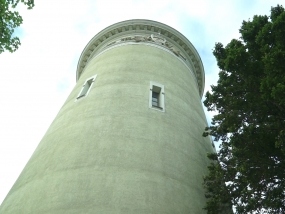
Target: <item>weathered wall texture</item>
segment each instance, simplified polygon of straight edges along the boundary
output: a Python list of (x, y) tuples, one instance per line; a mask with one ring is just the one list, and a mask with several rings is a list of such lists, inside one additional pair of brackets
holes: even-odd
[[(172, 52), (152, 44), (140, 43), (130, 43), (112, 47), (89, 60), (84, 69), (75, 87), (42, 140), (0, 208), (0, 214), (34, 213), (66, 214), (79, 213), (128, 213), (132, 214), (141, 213), (147, 214), (204, 213), (202, 209), (205, 204), (204, 191), (202, 185), (203, 177), (206, 173), (208, 161), (205, 153), (213, 151), (209, 138), (203, 138), (202, 133), (206, 123), (195, 76), (181, 59)], [(164, 85), (165, 95), (165, 112), (160, 111), (149, 108), (149, 100), (150, 80)], [(76, 101), (77, 96), (84, 82), (96, 73), (97, 77), (88, 95)]]

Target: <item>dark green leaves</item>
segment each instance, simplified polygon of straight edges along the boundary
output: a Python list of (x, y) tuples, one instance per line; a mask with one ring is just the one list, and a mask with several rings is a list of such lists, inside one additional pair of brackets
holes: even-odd
[(213, 136), (215, 141), (221, 141), (220, 151), (215, 155), (209, 155), (210, 159), (215, 160), (209, 168), (210, 172), (205, 179), (205, 186), (207, 190), (206, 196), (209, 200), (206, 209), (209, 213), (220, 213), (226, 205), (234, 205), (237, 213), (250, 213), (254, 212), (285, 213), (285, 108), (285, 15), (284, 8), (279, 5), (271, 10), (271, 16), (254, 16), (252, 20), (244, 21), (240, 30), (241, 36), (240, 40), (232, 40), (225, 48), (221, 43), (217, 43), (213, 52), (217, 60), (217, 64), (221, 70), (219, 74), (219, 79), (216, 86), (211, 86), (212, 91), (206, 93), (204, 104), (209, 111), (216, 111), (217, 115), (213, 117), (212, 126), (206, 128), (205, 136), (209, 134)]
[(18, 5), (19, 1), (20, 2), (26, 5), (27, 5), (28, 9), (32, 9), (34, 6), (34, 1), (32, 0), (0, 0), (0, 53), (4, 52), (6, 50), (13, 52), (18, 49), (19, 45), (21, 44), (19, 38), (17, 37), (13, 37), (14, 29), (18, 27), (22, 24), (23, 20), (19, 13), (13, 9)]

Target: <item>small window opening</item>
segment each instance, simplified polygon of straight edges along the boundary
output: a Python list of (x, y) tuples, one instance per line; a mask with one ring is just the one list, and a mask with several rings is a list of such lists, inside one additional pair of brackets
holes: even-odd
[(84, 85), (83, 85), (81, 90), (77, 97), (77, 99), (79, 99), (83, 97), (87, 96), (87, 95), (89, 92), (93, 83), (95, 80), (96, 76), (93, 77), (85, 81)]
[(160, 98), (161, 88), (157, 86), (153, 85), (152, 90), (152, 106), (154, 107), (161, 108), (160, 105)]
[(159, 107), (159, 93), (155, 92), (152, 92), (152, 106)]
[(160, 84), (151, 82), (150, 85), (150, 98), (149, 107), (152, 108), (159, 110), (164, 111), (164, 86)]

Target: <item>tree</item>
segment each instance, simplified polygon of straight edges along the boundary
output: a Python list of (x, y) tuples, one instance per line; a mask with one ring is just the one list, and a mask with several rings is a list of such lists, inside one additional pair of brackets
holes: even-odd
[(13, 52), (18, 49), (19, 45), (21, 44), (19, 38), (17, 37), (13, 37), (14, 29), (18, 27), (22, 24), (23, 20), (19, 13), (13, 9), (17, 8), (16, 7), (20, 2), (27, 6), (28, 9), (32, 9), (34, 6), (34, 1), (32, 0), (0, 0), (0, 53), (4, 52), (6, 50)]
[(209, 173), (205, 178), (204, 182), (207, 193), (208, 202), (205, 208), (210, 214), (220, 213), (226, 204), (235, 206), (236, 213), (285, 213), (285, 12), (282, 6), (271, 7), (271, 16), (254, 16), (252, 20), (244, 21), (240, 29), (241, 38), (232, 40), (225, 48), (220, 42), (216, 44), (213, 53), (217, 60), (218, 67), (220, 68), (219, 79), (216, 86), (211, 86), (211, 92), (207, 92), (204, 104), (209, 111), (214, 111), (218, 112), (212, 119), (211, 126), (206, 128), (203, 136), (212, 135), (215, 141), (221, 142), (220, 149), (216, 154), (210, 154), (209, 158), (213, 161), (209, 168)]

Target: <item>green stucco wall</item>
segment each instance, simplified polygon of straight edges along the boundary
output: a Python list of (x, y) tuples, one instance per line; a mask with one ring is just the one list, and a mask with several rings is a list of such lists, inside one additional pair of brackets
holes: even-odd
[[(188, 67), (176, 56), (170, 52), (154, 46), (142, 44), (129, 44), (112, 48), (102, 53), (89, 61), (77, 83), (13, 187), (0, 208), (0, 214), (6, 214), (31, 213), (36, 214), (109, 213), (141, 213), (148, 214), (205, 213), (202, 209), (205, 204), (204, 191), (202, 185), (203, 177), (207, 172), (208, 161), (205, 153), (213, 151), (209, 138), (203, 138), (202, 133), (206, 125), (205, 119), (195, 78), (191, 73)], [(150, 80), (164, 85), (165, 95), (165, 112), (149, 109), (149, 100)], [(96, 73), (97, 77), (88, 95), (76, 101), (77, 96), (84, 82)]]

